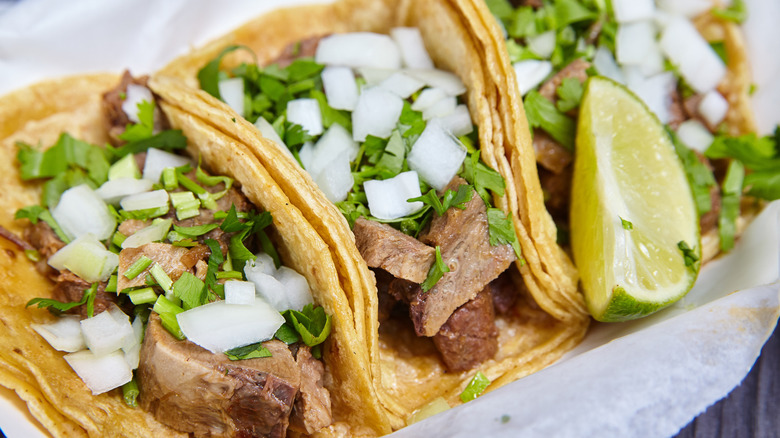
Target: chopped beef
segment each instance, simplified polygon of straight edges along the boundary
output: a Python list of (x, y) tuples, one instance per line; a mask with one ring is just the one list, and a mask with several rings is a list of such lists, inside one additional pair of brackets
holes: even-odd
[(688, 119), (685, 112), (684, 106), (680, 92), (675, 88), (670, 95), (669, 114), (669, 120), (667, 123), (671, 129), (676, 131), (682, 122)]
[(488, 286), (492, 297), (493, 305), (496, 314), (505, 315), (509, 313), (515, 306), (519, 297), (519, 291), (514, 282), (509, 269), (503, 273), (495, 280), (491, 282)]
[(314, 57), (320, 40), (328, 35), (323, 35), (319, 36), (313, 36), (291, 44), (287, 45), (276, 59), (268, 64), (278, 64), (279, 68), (284, 68), (290, 65), (294, 61), (299, 58), (306, 57)]
[(292, 414), (290, 418), (290, 429), (302, 433), (311, 434), (331, 424), (332, 420), (330, 393), (324, 386), (324, 376), (325, 372), (324, 365), (312, 356), (309, 347), (304, 345), (299, 347), (296, 354), (296, 359), (301, 375), (301, 383), (300, 390), (294, 402)]
[(417, 294), (421, 292), (420, 288), (420, 284), (402, 279), (395, 278), (389, 283), (388, 294), (397, 301), (409, 304), (415, 298)]
[(417, 283), (425, 281), (429, 269), (435, 260), (435, 249), (422, 243), (416, 239), (397, 230), (386, 224), (360, 218), (355, 221), (354, 230), (357, 248), (363, 258), (370, 267), (384, 269), (395, 277), (405, 279)]
[(26, 241), (19, 237), (15, 234), (4, 227), (0, 225), (0, 237), (4, 238), (15, 245), (22, 250), (35, 250), (36, 248)]
[(433, 339), (434, 343), (441, 354), (443, 360), (449, 371), (457, 372), (471, 369), (494, 356), (498, 350), (498, 331), (494, 322), (495, 317), (492, 298), (489, 287), (485, 287), (476, 297), (455, 310)]
[(208, 259), (211, 253), (210, 248), (206, 245), (198, 245), (191, 248), (182, 256), (181, 261), (189, 270), (196, 265), (198, 261), (202, 261)]
[(150, 223), (149, 222), (137, 219), (127, 219), (122, 222), (118, 227), (119, 232), (126, 237), (128, 237), (134, 234), (142, 229), (147, 227)]
[(195, 276), (200, 279), (200, 280), (205, 281), (206, 275), (208, 271), (208, 263), (202, 260), (199, 260), (195, 265)]
[(61, 241), (54, 231), (49, 225), (42, 221), (38, 221), (37, 223), (27, 227), (24, 229), (22, 237), (26, 241), (39, 252), (41, 259), (36, 264), (36, 269), (42, 274), (53, 279), (58, 275), (58, 271), (48, 265), (48, 258), (65, 246), (65, 242)]
[[(91, 284), (77, 276), (68, 270), (64, 270), (59, 273), (55, 280), (55, 286), (53, 290), (53, 297), (57, 300), (63, 302), (77, 302), (82, 300), (85, 290), (90, 288)], [(109, 308), (112, 303), (116, 305), (118, 294), (105, 292), (105, 287), (106, 283), (103, 282), (98, 285), (95, 296), (94, 305), (94, 316)], [(87, 306), (85, 304), (71, 309), (67, 313), (79, 314), (83, 318), (88, 317)]]
[[(143, 408), (154, 415), (159, 421), (177, 430), (189, 433), (196, 437), (282, 437), (286, 435), (293, 404), (302, 384), (301, 369), (285, 344), (275, 340), (264, 342), (264, 346), (272, 353), (271, 357), (231, 361), (223, 354), (214, 354), (186, 340), (178, 341), (162, 327), (158, 315), (151, 314), (140, 354), (141, 360), (136, 374), (141, 392), (140, 402)], [(323, 394), (314, 390), (310, 393), (318, 397)], [(321, 379), (314, 377), (315, 385)]]
[(533, 146), (536, 156), (537, 163), (546, 169), (556, 174), (560, 174), (572, 163), (573, 159), (572, 153), (555, 140), (548, 134), (544, 131), (540, 129), (534, 129)]
[(512, 0), (511, 2), (514, 7), (524, 6), (528, 6), (532, 7), (536, 9), (540, 8), (544, 5), (543, 4), (542, 0)]
[(138, 168), (142, 173), (144, 169), (147, 153), (148, 152), (145, 151), (134, 154), (134, 158), (138, 167)]
[[(144, 286), (146, 275), (155, 263), (160, 265), (168, 276), (175, 282), (185, 272), (191, 272), (190, 268), (184, 265), (181, 260), (183, 256), (187, 254), (188, 249), (164, 243), (148, 243), (136, 248), (127, 248), (122, 250), (119, 255), (118, 281), (117, 290), (121, 291), (127, 288), (132, 287)], [(132, 279), (127, 279), (124, 274), (143, 254), (154, 262), (137, 276)]]
[(127, 70), (123, 74), (121, 81), (115, 88), (107, 92), (103, 96), (103, 110), (106, 127), (111, 143), (116, 146), (125, 143), (118, 137), (124, 132), (127, 125), (131, 123), (129, 118), (122, 108), (126, 91), (129, 84), (147, 86), (148, 76), (143, 76), (135, 79)]
[(558, 100), (557, 90), (565, 78), (574, 78), (583, 83), (588, 79), (587, 69), (592, 65), (583, 59), (578, 57), (541, 85), (538, 93), (554, 103)]
[(545, 204), (548, 211), (554, 219), (567, 222), (569, 207), (573, 167), (569, 166), (562, 172), (557, 174), (543, 169), (539, 169), (539, 175), (540, 183), (545, 195)]
[[(433, 246), (440, 246), (443, 259), (450, 269), (431, 290), (424, 292), (419, 288), (410, 303), (410, 314), (418, 336), (434, 336), (456, 309), (472, 299), (491, 281), (507, 268), (516, 257), (510, 244), (490, 246), (486, 207), (484, 202), (474, 190), (472, 197), (463, 210), (456, 208), (450, 208), (441, 216), (433, 217), (430, 227), (420, 239), (424, 243)], [(455, 190), (466, 182), (456, 176), (444, 190)]]
[(377, 287), (378, 303), (378, 321), (381, 322), (388, 320), (394, 308), (398, 301), (394, 297), (389, 294), (389, 287), (394, 278), (391, 274), (381, 269), (372, 269), (375, 275)]

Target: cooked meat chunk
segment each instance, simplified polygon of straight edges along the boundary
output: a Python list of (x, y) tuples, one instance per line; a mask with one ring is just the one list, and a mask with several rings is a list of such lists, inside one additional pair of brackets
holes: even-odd
[(48, 277), (53, 278), (57, 276), (58, 272), (53, 268), (48, 265), (48, 258), (65, 246), (65, 242), (62, 242), (50, 226), (42, 221), (38, 221), (37, 223), (25, 228), (23, 232), (23, 239), (38, 251), (41, 256), (41, 260), (36, 263), (36, 268), (39, 272)]
[(360, 218), (355, 221), (353, 230), (358, 250), (363, 258), (370, 267), (384, 269), (395, 277), (405, 279), (417, 283), (425, 281), (429, 269), (435, 260), (435, 249), (422, 243), (416, 239), (401, 232), (386, 224)]
[(503, 273), (495, 280), (491, 282), (488, 286), (492, 297), (493, 305), (496, 314), (503, 315), (507, 314), (513, 309), (517, 302), (519, 297), (519, 291), (514, 283), (510, 274), (510, 270), (508, 270)]
[(458, 308), (449, 318), (433, 338), (434, 343), (441, 354), (443, 360), (449, 371), (457, 372), (470, 369), (495, 356), (498, 349), (497, 330), (494, 319), (495, 319), (493, 304), (489, 287), (485, 287), (475, 298)]
[(583, 83), (588, 79), (587, 71), (590, 67), (590, 63), (581, 58), (577, 58), (562, 69), (552, 77), (542, 84), (539, 90), (539, 94), (551, 101), (556, 102), (558, 98), (557, 91), (558, 87), (562, 84), (563, 80), (567, 78), (574, 78)]
[(294, 400), (301, 385), (300, 369), (286, 345), (278, 341), (268, 341), (263, 344), (272, 353), (272, 357), (232, 361), (222, 354), (213, 354), (189, 341), (178, 341), (162, 327), (158, 315), (151, 314), (142, 348), (140, 365), (136, 374), (141, 392), (141, 405), (161, 422), (177, 430), (190, 433), (196, 437), (285, 437)]
[(127, 219), (122, 222), (118, 227), (119, 232), (126, 237), (128, 237), (145, 228), (151, 224), (149, 222), (136, 219)]
[[(67, 270), (62, 270), (55, 280), (55, 286), (53, 292), (53, 297), (62, 302), (77, 302), (82, 300), (85, 290), (90, 288), (91, 284)], [(93, 311), (94, 316), (109, 308), (112, 303), (116, 304), (118, 296), (114, 293), (109, 293), (105, 292), (105, 283), (99, 283), (95, 296)], [(83, 318), (89, 317), (86, 304), (71, 309), (68, 313), (78, 314)]]
[(131, 84), (147, 86), (148, 76), (144, 76), (134, 79), (127, 69), (123, 74), (121, 81), (115, 88), (107, 92), (103, 96), (103, 107), (104, 119), (111, 143), (116, 146), (125, 142), (118, 137), (125, 131), (126, 125), (132, 122), (122, 108), (128, 85)]
[[(433, 246), (440, 246), (443, 260), (450, 267), (450, 272), (444, 274), (435, 286), (427, 292), (418, 291), (410, 303), (410, 314), (418, 336), (434, 336), (456, 309), (474, 298), (489, 282), (493, 280), (515, 260), (515, 254), (509, 244), (490, 246), (486, 205), (474, 190), (472, 197), (463, 210), (456, 208), (449, 208), (444, 215), (432, 218), (429, 230), (419, 239), (424, 243)], [(456, 190), (460, 185), (465, 183), (461, 178), (455, 177), (444, 190)]]
[(211, 253), (210, 248), (206, 245), (198, 245), (191, 248), (181, 258), (181, 262), (189, 269), (195, 266), (200, 261), (204, 260), (208, 260)]
[(372, 269), (376, 278), (378, 301), (378, 319), (380, 323), (387, 320), (391, 314), (398, 301), (398, 300), (389, 294), (389, 287), (394, 278), (391, 274), (381, 269)]
[[(174, 282), (185, 272), (190, 272), (190, 268), (182, 263), (182, 259), (189, 251), (187, 248), (177, 247), (170, 244), (160, 243), (149, 243), (136, 248), (127, 248), (122, 250), (119, 255), (118, 281), (117, 290), (121, 291), (127, 288), (132, 287), (144, 286), (146, 275), (155, 263), (160, 265), (166, 273)], [(143, 254), (154, 262), (137, 276), (132, 279), (128, 279), (124, 274)]]
[(537, 163), (546, 169), (556, 174), (560, 174), (573, 162), (573, 154), (555, 140), (548, 134), (540, 129), (534, 129), (533, 145)]
[(269, 64), (278, 64), (282, 69), (288, 66), (295, 60), (302, 57), (314, 57), (316, 53), (317, 47), (321, 39), (328, 35), (309, 37), (303, 40), (287, 45), (276, 59)]
[(669, 97), (670, 101), (669, 108), (669, 120), (667, 123), (671, 129), (676, 131), (681, 123), (688, 119), (686, 116), (681, 95), (677, 89), (674, 89)]
[(396, 300), (408, 304), (413, 300), (420, 291), (420, 284), (402, 279), (395, 278), (389, 283), (388, 294)]
[(4, 238), (15, 245), (22, 250), (37, 250), (32, 245), (1, 225), (0, 227), (0, 237)]
[(569, 166), (562, 172), (557, 174), (543, 169), (539, 169), (539, 176), (541, 185), (545, 195), (545, 204), (548, 210), (555, 220), (567, 221), (569, 208), (573, 166)]
[(311, 434), (331, 424), (332, 420), (330, 393), (323, 385), (325, 370), (323, 364), (312, 356), (309, 347), (304, 345), (299, 347), (295, 357), (301, 374), (301, 385), (299, 393), (295, 400), (290, 421), (290, 429), (302, 433)]

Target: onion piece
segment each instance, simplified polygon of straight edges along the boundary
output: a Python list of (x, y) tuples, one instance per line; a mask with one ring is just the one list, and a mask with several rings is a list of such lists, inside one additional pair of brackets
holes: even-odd
[(119, 351), (103, 356), (97, 356), (89, 351), (81, 351), (63, 356), (66, 361), (92, 392), (93, 395), (102, 394), (112, 389), (117, 388), (131, 381), (133, 376), (132, 371), (126, 362), (123, 353)]
[(450, 181), (458, 171), (466, 156), (467, 150), (459, 140), (436, 123), (429, 123), (412, 147), (407, 160), (410, 168), (418, 172), (422, 180), (438, 190), (442, 190)]
[(121, 206), (124, 210), (131, 211), (159, 208), (168, 205), (169, 197), (168, 193), (163, 189), (137, 194), (128, 196), (122, 199), (120, 203)]
[(653, 0), (611, 0), (615, 18), (618, 23), (625, 23), (638, 21), (652, 19), (655, 12), (655, 5)]
[(707, 11), (713, 7), (713, 3), (712, 0), (656, 0), (657, 8), (666, 12), (672, 15), (681, 15), (689, 18), (693, 18)]
[(655, 113), (661, 123), (668, 123), (671, 117), (670, 109), (672, 102), (671, 97), (677, 83), (677, 80), (672, 72), (666, 72), (646, 78), (639, 73), (631, 73), (630, 69), (626, 71), (627, 85), (639, 98), (643, 100), (650, 110)]
[(170, 167), (178, 167), (193, 163), (190, 158), (174, 154), (155, 148), (148, 148), (143, 171), (143, 178), (155, 182), (159, 182), (164, 169)]
[(380, 219), (391, 220), (406, 216), (418, 212), (424, 205), (421, 201), (407, 202), (408, 199), (421, 196), (418, 173), (414, 171), (403, 172), (392, 178), (384, 180), (369, 180), (364, 182), (364, 187), (371, 215)]
[(242, 117), (244, 117), (245, 111), (244, 85), (243, 78), (237, 77), (235, 78), (223, 79), (218, 82), (218, 87), (221, 98), (227, 105)]
[[(353, 139), (349, 131), (337, 123), (334, 123), (310, 149), (310, 157), (305, 158), (301, 157), (304, 167), (313, 177), (317, 175), (329, 166), (331, 162), (342, 153), (346, 153), (346, 159), (348, 163), (355, 159), (359, 151), (359, 146)], [(309, 155), (307, 151), (301, 155)]]
[(421, 34), (418, 28), (402, 27), (391, 29), (390, 34), (393, 39), (399, 47), (404, 64), (407, 68), (424, 69), (433, 69), (434, 65), (427, 51)]
[(145, 179), (123, 178), (106, 181), (96, 192), (107, 204), (117, 205), (122, 198), (131, 195), (147, 192), (153, 187), (153, 182)]
[(420, 94), (413, 104), (411, 105), (411, 109), (418, 111), (423, 111), (436, 103), (440, 100), (448, 96), (446, 92), (438, 88), (425, 88)]
[(532, 37), (527, 37), (527, 46), (531, 51), (542, 58), (549, 59), (555, 49), (556, 41), (556, 30), (551, 30)]
[(126, 238), (121, 245), (122, 249), (139, 247), (148, 243), (160, 241), (166, 237), (172, 225), (172, 219), (165, 219), (163, 220), (156, 220), (150, 225), (134, 233)]
[(123, 350), (124, 356), (125, 361), (130, 369), (134, 370), (138, 368), (140, 364), (140, 353), (142, 345), (140, 344), (135, 344), (134, 346), (126, 350)]
[(225, 300), (227, 304), (236, 305), (250, 305), (254, 304), (256, 293), (254, 283), (249, 281), (229, 280), (224, 283), (224, 288)]
[(128, 317), (119, 310), (125, 317), (114, 317), (110, 311), (105, 311), (98, 314), (93, 317), (82, 320), (80, 324), (86, 345), (95, 356), (102, 356), (124, 348), (129, 348), (137, 343), (132, 326), (129, 321)]
[(262, 136), (270, 140), (279, 145), (281, 150), (285, 153), (291, 157), (293, 156), (292, 152), (288, 148), (271, 124), (264, 118), (261, 115), (256, 121), (254, 125), (260, 132)]
[(662, 51), (678, 70), (680, 74), (693, 89), (700, 93), (705, 93), (715, 88), (722, 80), (726, 73), (726, 67), (721, 59), (714, 50), (700, 34), (690, 21), (681, 17), (676, 17), (671, 20), (662, 33), (660, 44)]
[(89, 282), (106, 281), (119, 264), (119, 259), (118, 255), (108, 251), (94, 235), (88, 233), (78, 238), (59, 250), (49, 258), (48, 264), (58, 270), (68, 269), (76, 275)]
[(698, 110), (701, 115), (711, 127), (715, 127), (723, 121), (728, 113), (729, 105), (728, 101), (716, 90), (711, 91), (706, 93), (698, 106)]
[(134, 123), (140, 123), (138, 104), (139, 104), (145, 101), (151, 103), (155, 102), (151, 91), (147, 87), (130, 83), (127, 87), (125, 94), (125, 98), (121, 106), (122, 109), (125, 113), (130, 121)]
[(321, 111), (317, 100), (309, 98), (292, 100), (287, 103), (287, 120), (292, 123), (300, 125), (310, 135), (314, 136), (322, 134), (323, 130)]
[(258, 271), (246, 273), (248, 281), (252, 282), (255, 288), (256, 294), (264, 300), (274, 309), (279, 312), (282, 312), (290, 307), (284, 286), (280, 281), (276, 279), (273, 275)]
[(431, 119), (435, 117), (443, 117), (447, 116), (453, 112), (457, 106), (457, 99), (453, 96), (447, 96), (424, 110), (423, 111), (423, 119), (427, 120)]
[(640, 21), (627, 24), (619, 25), (615, 39), (616, 49), (616, 60), (622, 65), (640, 65), (644, 63), (648, 52), (652, 50), (657, 46), (656, 39), (656, 31), (655, 26), (652, 21)]
[(330, 66), (324, 68), (321, 75), (324, 90), (329, 106), (336, 109), (353, 111), (357, 103), (358, 95), (358, 89), (353, 71), (347, 67)]
[(354, 67), (367, 67), (393, 69), (401, 68), (401, 56), (397, 45), (390, 36), (367, 32), (353, 32), (355, 33), (336, 34), (325, 37), (318, 44), (315, 56), (316, 62), (321, 64)]
[(56, 322), (48, 324), (31, 324), (31, 327), (40, 335), (55, 349), (59, 351), (74, 352), (82, 350), (87, 347), (82, 334), (79, 315), (65, 315), (58, 318)]
[(256, 259), (247, 261), (244, 267), (244, 272), (248, 279), (252, 275), (258, 273), (262, 273), (273, 276), (276, 271), (275, 263), (270, 255), (261, 252), (256, 254)]
[(359, 75), (365, 80), (367, 86), (374, 86), (379, 85), (383, 81), (388, 78), (393, 74), (399, 70), (395, 69), (383, 69), (364, 67), (362, 68), (357, 68), (356, 70)]
[(423, 88), (425, 84), (417, 79), (409, 76), (401, 71), (395, 73), (383, 81), (379, 86), (380, 87), (397, 95), (400, 97), (405, 99), (409, 97), (414, 93)]
[(680, 141), (688, 147), (703, 154), (712, 143), (715, 138), (710, 131), (700, 122), (694, 119), (690, 119), (680, 124), (677, 131), (677, 135)]
[(314, 302), (308, 283), (305, 277), (296, 271), (286, 266), (281, 266), (275, 274), (275, 278), (283, 285), (289, 305), (289, 309), (293, 309), (301, 312), (305, 306)]
[(437, 123), (452, 134), (457, 137), (469, 134), (473, 131), (474, 128), (468, 108), (465, 104), (459, 104), (454, 110), (454, 111), (444, 117), (438, 118), (433, 118), (430, 122)]
[(108, 239), (116, 228), (116, 220), (111, 214), (106, 204), (97, 193), (86, 184), (82, 184), (65, 191), (60, 198), (58, 205), (51, 211), (52, 215), (67, 236), (72, 239), (80, 237), (92, 232), (99, 240)]
[(361, 142), (365, 141), (367, 135), (373, 135), (382, 138), (388, 138), (395, 127), (403, 109), (403, 100), (395, 94), (378, 87), (373, 87), (364, 90), (360, 96), (354, 112), (352, 112), (353, 138), (356, 141)]
[(349, 156), (352, 151), (343, 151), (330, 161), (326, 163), (320, 171), (314, 175), (315, 182), (329, 200), (334, 203), (343, 201), (346, 199), (354, 184), (354, 178), (351, 171), (350, 160)]
[(461, 79), (453, 73), (436, 69), (410, 69), (404, 71), (409, 75), (423, 82), (430, 87), (439, 88), (443, 90), (448, 94), (452, 96), (458, 96), (466, 92), (466, 88)]
[(603, 46), (599, 46), (596, 50), (594, 57), (593, 64), (599, 74), (609, 78), (620, 83), (625, 84), (625, 79), (622, 71), (618, 65), (611, 51)]
[(279, 313), (264, 300), (260, 298), (255, 298), (254, 304), (238, 306), (228, 304), (224, 301), (217, 301), (182, 312), (177, 315), (177, 320), (184, 335), (192, 342), (214, 353), (221, 353), (230, 349), (271, 339), (285, 320)]
[(524, 95), (531, 90), (543, 82), (553, 70), (552, 62), (547, 61), (529, 60), (513, 63), (518, 87), (522, 95)]

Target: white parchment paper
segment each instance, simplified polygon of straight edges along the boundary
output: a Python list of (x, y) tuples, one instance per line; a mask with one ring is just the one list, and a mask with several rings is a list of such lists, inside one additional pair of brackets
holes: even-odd
[[(742, 237), (731, 254), (705, 266), (692, 292), (673, 307), (643, 320), (618, 324), (594, 324), (584, 342), (553, 366), (463, 405), (400, 431), (396, 436), (543, 436), (660, 437), (672, 435), (708, 406), (727, 394), (746, 375), (777, 322), (779, 303), (777, 280), (780, 276), (779, 203), (767, 208)], [(102, 0), (24, 0), (0, 14), (0, 95), (49, 77), (79, 73), (130, 69), (135, 74), (151, 73), (175, 57), (222, 34), (258, 14), (285, 5), (313, 2), (297, 0), (232, 0), (228, 2), (204, 0), (135, 0), (106, 2)], [(757, 85), (754, 101), (762, 133), (769, 133), (780, 120), (780, 84), (780, 55), (774, 46), (780, 39), (780, 4), (775, 0), (746, 0), (752, 14), (745, 26)], [(9, 438), (46, 436), (12, 392), (0, 389), (0, 427)]]

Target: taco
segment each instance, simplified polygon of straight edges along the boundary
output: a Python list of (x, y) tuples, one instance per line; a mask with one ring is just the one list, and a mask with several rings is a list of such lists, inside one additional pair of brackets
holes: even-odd
[[(447, 1), (395, 2), (342, 1), (337, 3), (282, 10), (260, 17), (162, 69), (149, 83), (165, 102), (191, 113), (246, 144), (330, 248), (351, 305), (357, 331), (367, 346), (375, 387), (395, 429), (404, 426), (411, 413), (426, 406), (433, 410), (458, 404), (547, 366), (582, 339), (588, 322), (572, 264), (555, 264), (555, 272), (549, 271), (543, 257), (566, 260), (562, 250), (553, 245), (541, 251), (536, 239), (540, 235), (554, 240), (554, 228), (543, 208), (529, 211), (526, 192), (540, 193), (537, 178), (517, 179), (509, 160), (533, 160), (530, 143), (508, 146), (494, 109), (501, 97), (490, 78), (460, 10)], [(353, 93), (351, 104), (339, 102), (339, 76)], [(377, 200), (376, 195), (398, 199), (396, 203)]]
[(143, 78), (132, 78), (128, 73), (70, 77), (37, 84), (1, 97), (4, 192), (0, 222), (2, 253), (0, 384), (15, 391), (28, 405), (31, 413), (54, 436), (282, 436), (288, 434), (379, 435), (390, 429), (373, 389), (365, 346), (358, 341), (349, 305), (327, 246), (245, 146), (179, 109), (155, 101)]
[[(667, 128), (687, 175), (699, 216), (701, 243), (696, 250), (704, 263), (733, 246), (735, 240), (766, 201), (777, 199), (770, 182), (777, 174), (772, 137), (758, 138), (750, 103), (751, 80), (745, 45), (737, 23), (745, 17), (744, 3), (739, 2), (727, 8), (704, 2), (698, 5), (678, 5), (673, 2), (659, 2), (537, 1), (499, 1), (473, 2), (470, 26), (481, 41), (492, 78), (500, 90), (503, 105), (499, 112), (508, 130), (508, 142), (533, 143), (542, 193), (535, 200), (536, 205), (542, 202), (554, 220), (564, 247), (568, 247), (569, 213), (578, 107), (587, 79), (592, 76), (605, 76), (625, 85), (641, 99)], [(731, 165), (746, 168), (747, 174), (736, 190), (724, 186)]]

